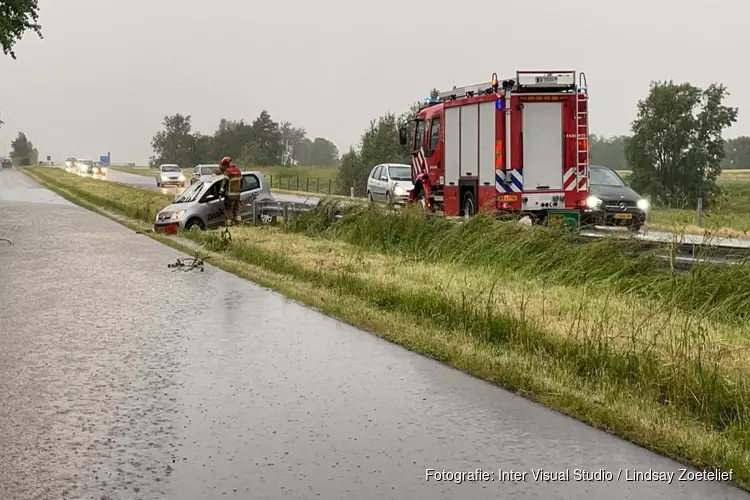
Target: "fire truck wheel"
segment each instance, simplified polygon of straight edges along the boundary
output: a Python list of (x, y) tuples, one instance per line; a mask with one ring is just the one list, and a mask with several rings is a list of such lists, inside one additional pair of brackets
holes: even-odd
[(467, 218), (471, 217), (475, 215), (475, 202), (474, 197), (472, 193), (466, 193), (464, 197), (463, 208), (463, 215)]

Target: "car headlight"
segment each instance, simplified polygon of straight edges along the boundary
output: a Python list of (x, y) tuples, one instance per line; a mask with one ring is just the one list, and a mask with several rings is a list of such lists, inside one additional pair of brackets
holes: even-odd
[(93, 167), (92, 171), (94, 172), (92, 173), (98, 173), (99, 171), (100, 170), (96, 167)]
[(648, 200), (644, 199), (639, 199), (637, 202), (637, 207), (641, 210), (645, 211), (649, 209), (649, 204)]
[(178, 178), (180, 181), (184, 181), (185, 179), (184, 175), (182, 174), (180, 174)]
[(100, 170), (103, 174), (107, 172), (107, 168), (106, 167), (102, 167)]
[(180, 210), (180, 211), (173, 213), (170, 218), (173, 219), (178, 219), (184, 215), (186, 211), (184, 210)]
[(586, 200), (586, 204), (588, 208), (593, 209), (594, 209), (600, 206), (602, 202), (602, 200), (594, 196), (589, 196)]
[(403, 196), (407, 194), (407, 191), (403, 188), (399, 186), (395, 186), (393, 191), (395, 195), (399, 196)]

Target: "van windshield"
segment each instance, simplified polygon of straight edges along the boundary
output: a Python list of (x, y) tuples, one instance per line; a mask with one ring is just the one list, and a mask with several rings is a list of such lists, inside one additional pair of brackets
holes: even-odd
[(389, 166), (389, 172), (391, 180), (400, 181), (412, 181), (411, 172), (411, 167), (407, 166)]
[(208, 176), (213, 175), (214, 168), (218, 168), (218, 165), (215, 166), (205, 166), (200, 168), (200, 175), (204, 176)]
[(204, 182), (197, 182), (187, 189), (177, 198), (173, 202), (173, 204), (180, 203), (190, 203), (196, 201), (204, 190), (206, 183)]

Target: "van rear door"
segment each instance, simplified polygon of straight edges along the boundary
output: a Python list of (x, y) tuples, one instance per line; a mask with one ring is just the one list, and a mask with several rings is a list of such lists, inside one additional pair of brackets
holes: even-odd
[(523, 157), (522, 163), (523, 167), (524, 191), (542, 190), (563, 190), (563, 105), (561, 101), (537, 101), (535, 102), (524, 102), (522, 111)]

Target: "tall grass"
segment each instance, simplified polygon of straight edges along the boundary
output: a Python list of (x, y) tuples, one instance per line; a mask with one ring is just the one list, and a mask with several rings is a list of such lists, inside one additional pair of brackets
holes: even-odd
[(375, 206), (350, 206), (340, 220), (334, 222), (328, 215), (331, 209), (327, 203), (310, 212), (296, 216), (287, 227), (291, 231), (340, 239), (374, 251), (399, 253), (427, 263), (436, 261), (492, 268), (499, 271), (505, 270), (558, 284), (595, 286), (657, 300), (688, 311), (698, 312), (714, 317), (744, 319), (750, 312), (750, 265), (695, 264), (689, 273), (680, 273), (667, 269), (657, 250), (646, 251), (643, 241), (603, 238), (582, 243), (574, 235), (558, 229), (538, 226), (529, 227), (509, 222), (499, 222), (479, 215), (462, 224), (442, 218), (425, 218), (415, 210), (404, 210), (399, 214), (388, 213)]

